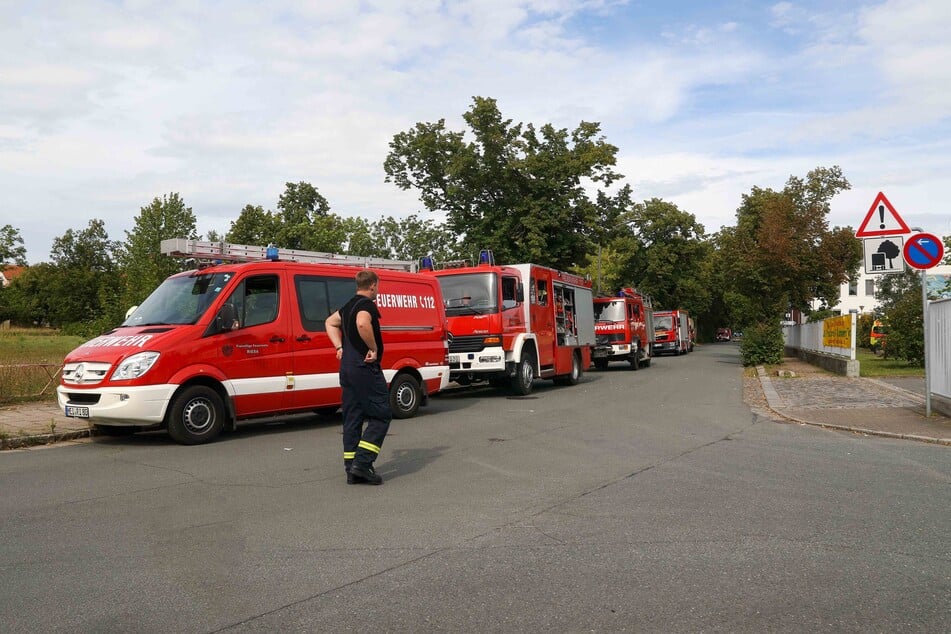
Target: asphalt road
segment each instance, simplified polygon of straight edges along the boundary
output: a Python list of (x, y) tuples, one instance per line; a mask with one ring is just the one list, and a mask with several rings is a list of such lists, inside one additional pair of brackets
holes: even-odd
[(492, 390), (459, 390), (436, 397), (417, 419), (394, 422), (377, 466), (387, 483), (378, 488), (345, 485), (338, 419), (247, 426), (211, 445), (183, 448), (160, 432), (0, 455), (0, 630), (5, 632), (426, 631), (536, 632), (631, 631), (951, 631), (951, 456), (947, 447), (834, 432), (762, 419), (744, 406), (737, 348), (725, 345), (701, 347), (686, 357), (663, 357), (636, 373), (619, 364), (566, 388), (539, 381), (531, 398), (506, 397)]

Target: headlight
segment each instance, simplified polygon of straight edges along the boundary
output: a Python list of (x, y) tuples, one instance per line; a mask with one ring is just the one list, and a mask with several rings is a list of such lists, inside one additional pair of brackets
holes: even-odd
[(153, 365), (161, 354), (157, 352), (143, 352), (131, 356), (122, 361), (118, 366), (112, 376), (112, 380), (118, 381), (123, 380), (130, 380), (138, 378), (145, 374)]

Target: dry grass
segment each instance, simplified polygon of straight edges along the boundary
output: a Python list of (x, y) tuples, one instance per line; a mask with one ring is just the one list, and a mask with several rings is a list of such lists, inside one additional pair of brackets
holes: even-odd
[(0, 330), (0, 403), (7, 403), (31, 400), (51, 400), (55, 398), (55, 391), (62, 362), (67, 354), (84, 341), (81, 337), (60, 335), (58, 331), (47, 329), (29, 329), (15, 328)]

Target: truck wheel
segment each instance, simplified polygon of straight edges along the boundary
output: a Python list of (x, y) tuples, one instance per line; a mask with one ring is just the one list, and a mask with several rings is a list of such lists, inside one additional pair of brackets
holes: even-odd
[(422, 398), (422, 392), (419, 384), (414, 377), (405, 373), (396, 375), (390, 386), (390, 406), (394, 418), (400, 419), (411, 418), (417, 414)]
[(631, 367), (631, 369), (635, 371), (639, 370), (640, 366), (640, 353), (639, 348), (634, 350), (633, 354), (630, 356), (629, 360)]
[(642, 367), (643, 367), (647, 368), (651, 366), (652, 358), (650, 354), (645, 351), (645, 355), (641, 362)]
[(519, 362), (511, 383), (513, 391), (519, 395), (527, 395), (531, 393), (534, 376), (534, 369), (530, 353), (525, 353)]
[(572, 356), (572, 365), (570, 373), (566, 375), (562, 375), (555, 378), (555, 382), (560, 385), (577, 385), (580, 381), (583, 371), (578, 353), (574, 353)]
[(192, 445), (210, 442), (220, 434), (224, 425), (225, 409), (221, 398), (213, 389), (199, 384), (185, 389), (173, 400), (168, 415), (168, 431), (173, 440), (181, 444)]
[(603, 370), (607, 368), (609, 361), (605, 358), (597, 358), (593, 360), (594, 367), (599, 370)]

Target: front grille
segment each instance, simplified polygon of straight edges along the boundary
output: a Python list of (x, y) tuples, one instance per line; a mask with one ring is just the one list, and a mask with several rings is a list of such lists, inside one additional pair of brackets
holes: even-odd
[(109, 363), (93, 362), (81, 362), (77, 363), (69, 363), (64, 366), (62, 373), (63, 384), (86, 385), (99, 383), (104, 380), (111, 366)]
[(449, 353), (455, 353), (479, 352), (484, 349), (484, 337), (480, 335), (472, 336), (453, 336), (449, 344)]

